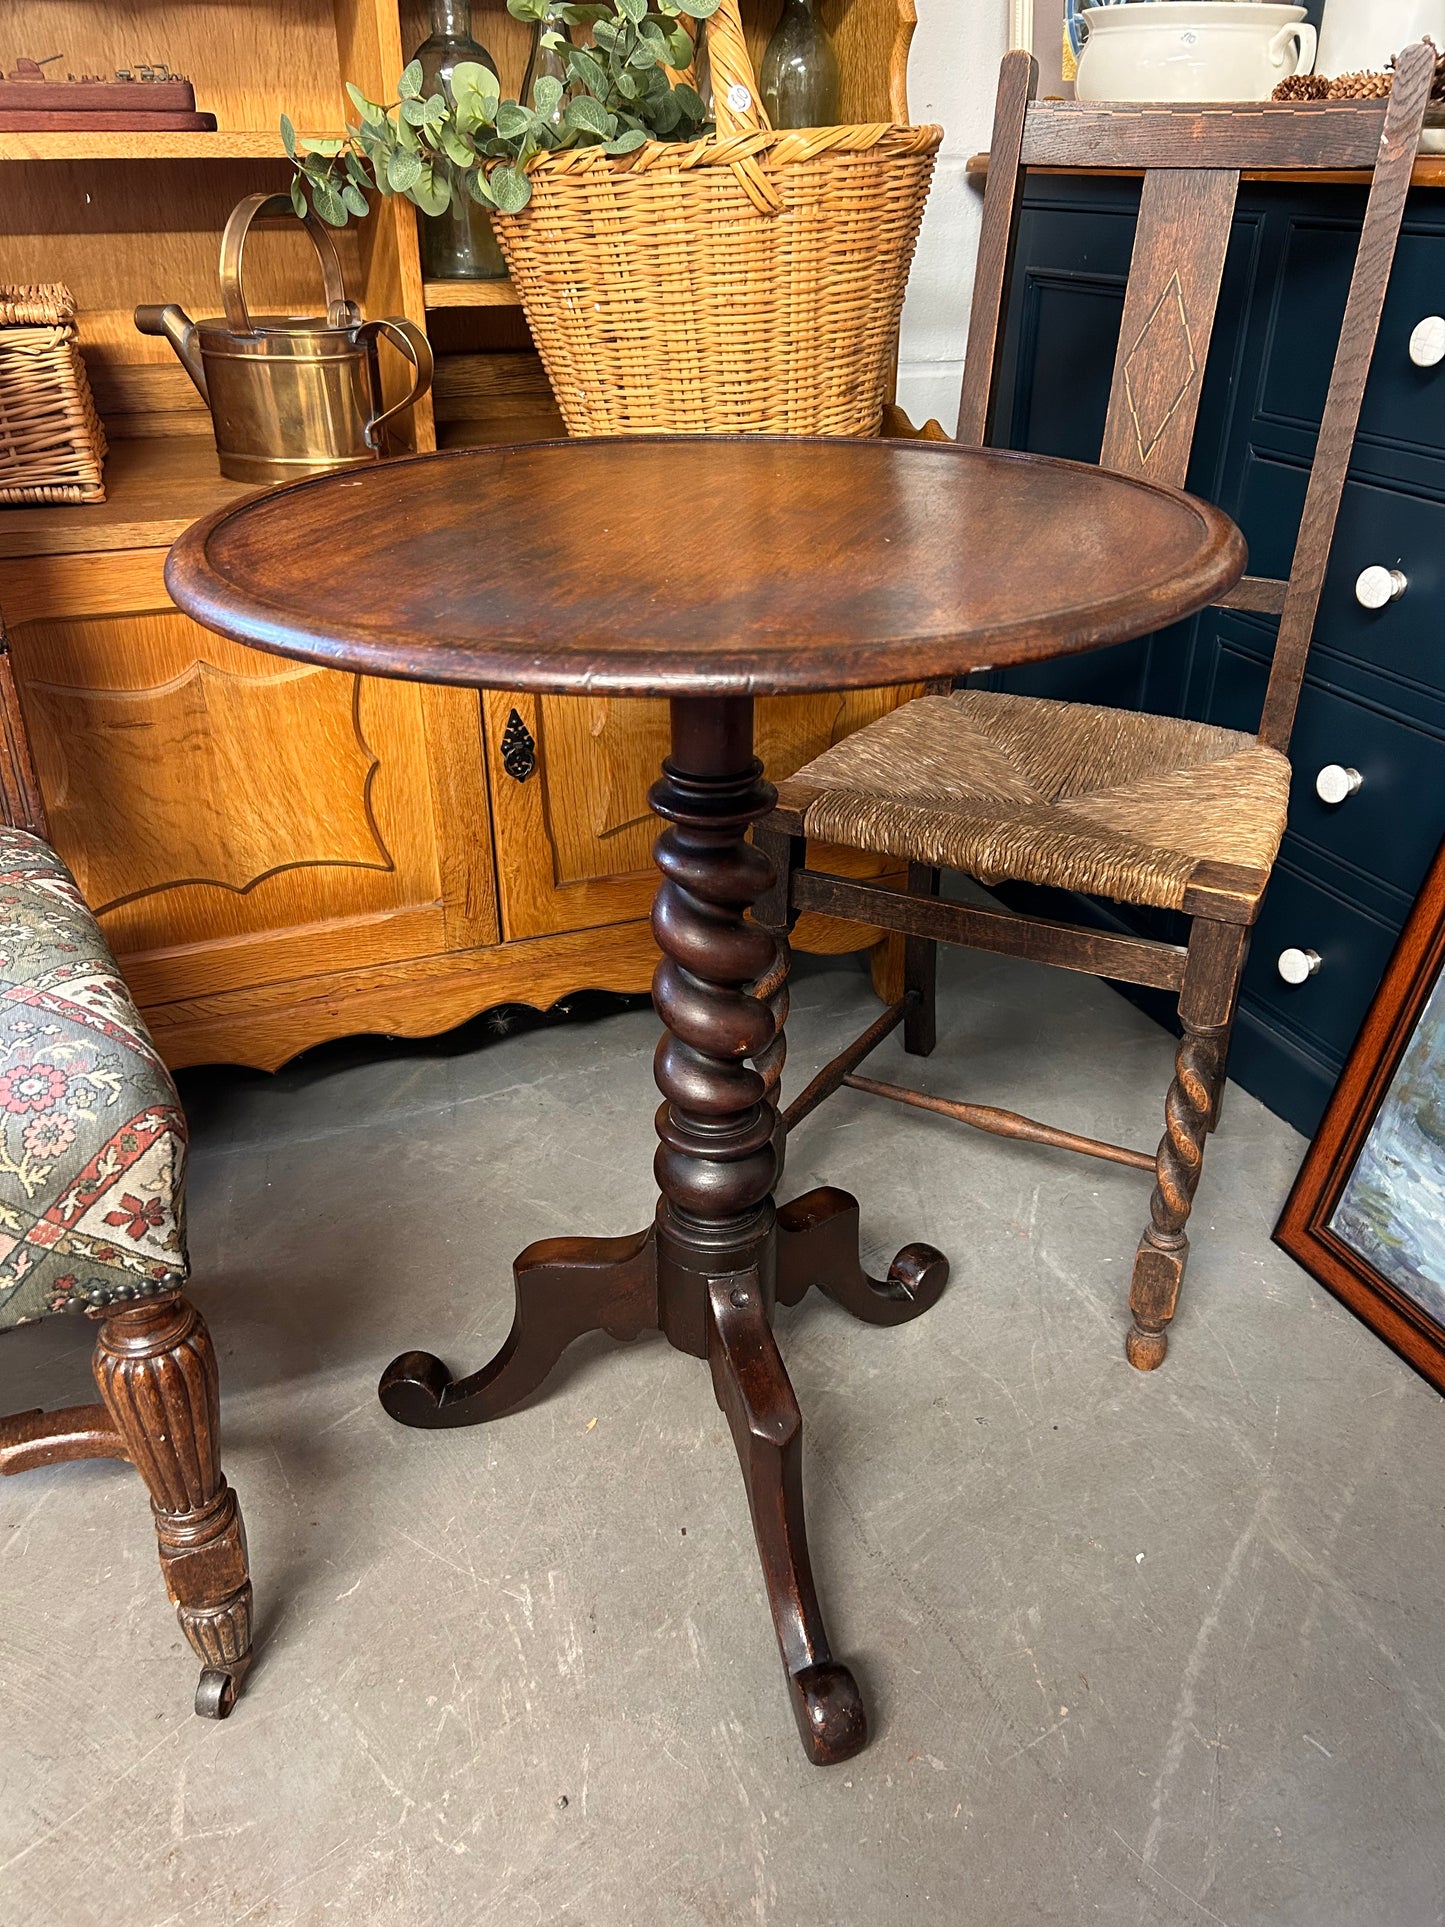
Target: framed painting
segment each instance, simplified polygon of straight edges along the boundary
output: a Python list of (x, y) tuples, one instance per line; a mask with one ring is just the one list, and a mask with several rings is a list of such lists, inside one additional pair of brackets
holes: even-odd
[(1445, 851), (1441, 845), (1275, 1230), (1276, 1241), (1440, 1390), (1445, 1392), (1445, 967)]

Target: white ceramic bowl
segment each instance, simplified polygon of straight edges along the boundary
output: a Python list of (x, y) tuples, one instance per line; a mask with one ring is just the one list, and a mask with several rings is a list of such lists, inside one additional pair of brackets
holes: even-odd
[(1256, 4), (1254, 0), (1132, 0), (1127, 4), (1089, 7), (1082, 15), (1088, 33), (1078, 63), (1076, 97), (1084, 101), (1212, 101), (1268, 99), (1280, 79), (1312, 70), (1317, 39), (1301, 5)]

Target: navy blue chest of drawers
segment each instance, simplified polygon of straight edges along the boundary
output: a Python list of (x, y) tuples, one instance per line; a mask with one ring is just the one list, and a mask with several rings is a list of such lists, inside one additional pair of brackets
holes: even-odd
[[(1386, 305), (1291, 750), (1295, 773), (1288, 830), (1254, 942), (1232, 1051), (1231, 1075), (1302, 1130), (1313, 1132), (1445, 825), (1445, 359), (1429, 363), (1442, 330), (1417, 325), (1445, 312), (1445, 190), (1413, 191)], [(1229, 510), (1244, 528), (1253, 574), (1286, 575), (1348, 285), (1365, 193), (1357, 187), (1245, 182), (1240, 193), (1188, 486)], [(1013, 446), (1089, 460), (1098, 459), (1139, 186), (1117, 176), (1033, 176), (1022, 211), (995, 437)], [(1119, 649), (982, 679), (1002, 688), (1196, 717), (1253, 732), (1258, 723), (1275, 628), (1272, 618), (1219, 610)], [(1363, 606), (1355, 587), (1365, 569), (1399, 571), (1374, 580), (1397, 595), (1376, 609)], [(1148, 914), (1094, 906), (1099, 920), (1140, 925)]]

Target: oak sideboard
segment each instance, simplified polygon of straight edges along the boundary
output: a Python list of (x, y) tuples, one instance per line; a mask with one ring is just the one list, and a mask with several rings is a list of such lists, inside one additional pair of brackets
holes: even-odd
[[(161, 577), (167, 546), (195, 517), (245, 491), (219, 477), (208, 415), (166, 343), (139, 336), (130, 319), (135, 303), (177, 301), (196, 317), (217, 312), (219, 231), (243, 194), (288, 183), (277, 123), (283, 110), (318, 137), (340, 128), (346, 79), (383, 100), (426, 27), (420, 0), (297, 0), (283, 7), (231, 0), (159, 9), (136, 0), (10, 0), (0, 55), (63, 53), (62, 71), (105, 73), (146, 59), (189, 75), (216, 133), (0, 133), (0, 279), (68, 284), (77, 301), (83, 350), (110, 442), (104, 505), (0, 509), (0, 604), (56, 846), (76, 875), (168, 1062), (270, 1066), (338, 1034), (435, 1032), (503, 1002), (547, 1006), (576, 989), (645, 990), (652, 974), (650, 820), (644, 797), (666, 746), (666, 705), (429, 689), (278, 662), (199, 630), (170, 604)], [(427, 327), (438, 357), (437, 383), (410, 430), (417, 449), (558, 436), (563, 428), (510, 284), (424, 282), (411, 205), (392, 200), (337, 237), (349, 288), (371, 316), (403, 315)], [(913, 0), (823, 0), (844, 73), (843, 117), (878, 121), (902, 114)], [(896, 690), (760, 704), (760, 752), (777, 778), (898, 700)], [(320, 304), (309, 242), (298, 232), (259, 235), (247, 256), (258, 309), (304, 312)], [(529, 31), (496, 0), (477, 0), (474, 23), (512, 91), (520, 84)], [(802, 948), (860, 948), (874, 934), (814, 920), (798, 932)], [(658, 530), (686, 568), (689, 545), (707, 537), (658, 503)], [(780, 0), (745, 0), (755, 54), (776, 24)]]

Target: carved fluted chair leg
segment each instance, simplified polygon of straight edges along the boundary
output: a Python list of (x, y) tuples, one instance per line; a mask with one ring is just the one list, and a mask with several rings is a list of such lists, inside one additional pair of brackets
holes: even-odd
[(1150, 1217), (1136, 1254), (1130, 1292), (1131, 1326), (1126, 1339), (1126, 1356), (1136, 1370), (1151, 1371), (1164, 1362), (1168, 1344), (1167, 1328), (1175, 1313), (1190, 1248), (1186, 1228), (1201, 1175), (1205, 1142), (1217, 1119), (1225, 1076), (1232, 1020), (1248, 939), (1247, 929), (1196, 921), (1179, 1005), (1183, 1032), (1177, 1049), (1175, 1074), (1166, 1098), (1166, 1125), (1156, 1158), (1156, 1181), (1151, 1198)]
[(100, 1324), (93, 1360), (94, 1374), (107, 1412), (151, 1495), (162, 1572), (184, 1634), (204, 1666), (196, 1694), (196, 1711), (213, 1718), (227, 1716), (251, 1659), (252, 1601), (244, 1526), (237, 1499), (222, 1473), (219, 1456), (218, 1372), (206, 1323), (186, 1298), (179, 1296), (112, 1309)]
[(808, 1759), (819, 1765), (839, 1763), (860, 1751), (867, 1741), (866, 1715), (854, 1676), (832, 1656), (809, 1559), (801, 1479), (802, 1422), (799, 1408), (771, 1330), (757, 1274), (752, 1271), (709, 1283), (709, 1360), (717, 1401), (728, 1419), (744, 1477), (762, 1569), (795, 1717)]

